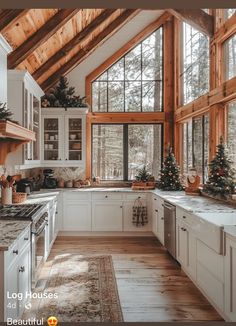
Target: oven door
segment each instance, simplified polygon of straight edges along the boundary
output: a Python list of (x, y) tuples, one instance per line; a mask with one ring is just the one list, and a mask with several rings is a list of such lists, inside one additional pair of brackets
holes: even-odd
[(46, 240), (47, 234), (46, 236), (47, 228), (47, 220), (44, 220), (43, 222), (37, 230), (36, 232), (32, 232), (32, 287), (34, 287), (35, 286), (41, 269), (45, 260), (46, 254)]

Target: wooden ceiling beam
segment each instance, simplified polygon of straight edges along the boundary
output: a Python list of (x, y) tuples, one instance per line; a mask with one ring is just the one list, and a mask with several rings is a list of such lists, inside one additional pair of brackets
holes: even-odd
[(40, 86), (45, 90), (47, 90), (55, 84), (63, 74), (64, 75), (68, 73), (75, 67), (80, 63), (90, 54), (103, 42), (112, 35), (120, 28), (130, 19), (140, 11), (137, 9), (127, 9), (118, 17), (112, 22), (102, 31), (91, 41), (83, 48), (77, 52), (74, 56), (63, 65), (47, 79)]
[(213, 16), (210, 15), (205, 12), (201, 9), (168, 9), (169, 12), (177, 18), (184, 21), (192, 26), (201, 32), (208, 35), (208, 36), (212, 37), (214, 33), (214, 20)]
[(43, 64), (33, 73), (33, 77), (37, 80), (39, 78), (46, 72), (55, 64), (62, 58), (68, 54), (71, 50), (81, 42), (87, 38), (93, 31), (107, 19), (111, 16), (110, 15), (117, 9), (106, 9), (81, 31), (58, 51), (53, 55)]
[(29, 9), (5, 9), (7, 10), (3, 10), (0, 14), (0, 31), (1, 33), (5, 32), (8, 27), (15, 22), (29, 11)]
[(8, 69), (14, 69), (22, 62), (41, 45), (45, 42), (54, 34), (81, 9), (61, 9), (50, 19), (37, 31), (31, 36), (22, 44), (11, 53), (8, 57)]

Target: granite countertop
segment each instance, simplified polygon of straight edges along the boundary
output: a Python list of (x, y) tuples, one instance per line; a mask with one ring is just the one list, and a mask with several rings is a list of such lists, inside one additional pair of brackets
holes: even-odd
[(31, 223), (30, 221), (22, 221), (6, 220), (2, 221), (1, 219), (0, 224), (0, 251), (7, 251), (14, 243), (25, 230)]

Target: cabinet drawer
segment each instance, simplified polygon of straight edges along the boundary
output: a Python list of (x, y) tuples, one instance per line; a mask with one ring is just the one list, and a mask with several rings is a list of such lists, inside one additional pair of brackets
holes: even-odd
[(123, 194), (121, 193), (105, 192), (94, 192), (96, 193), (92, 193), (92, 199), (95, 200), (122, 200), (123, 196)]
[(29, 243), (30, 243), (31, 232), (31, 228), (30, 227), (23, 233), (25, 234), (22, 234), (18, 241), (19, 245), (19, 249), (22, 251), (23, 248)]
[(89, 192), (81, 192), (77, 190), (65, 192), (64, 195), (64, 199), (67, 200), (72, 200), (76, 201), (81, 200), (90, 200), (91, 193)]
[(191, 225), (195, 222), (196, 218), (191, 214), (177, 207), (176, 208), (176, 218), (183, 222), (188, 224)]
[(147, 198), (147, 194), (145, 193), (133, 193), (129, 194), (126, 194), (125, 197), (126, 200), (131, 201), (133, 200), (134, 201), (137, 199), (146, 200)]

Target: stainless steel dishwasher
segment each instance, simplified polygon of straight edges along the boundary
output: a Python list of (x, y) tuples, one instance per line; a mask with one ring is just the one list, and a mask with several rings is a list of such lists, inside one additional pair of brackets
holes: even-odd
[(176, 207), (168, 202), (164, 201), (164, 244), (169, 253), (175, 258), (176, 258)]

